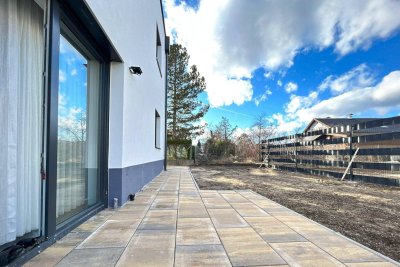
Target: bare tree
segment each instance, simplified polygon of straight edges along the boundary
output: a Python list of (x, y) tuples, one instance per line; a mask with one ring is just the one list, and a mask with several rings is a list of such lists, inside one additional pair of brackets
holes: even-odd
[(67, 137), (72, 140), (77, 141), (86, 141), (86, 123), (87, 121), (86, 116), (86, 112), (82, 111), (77, 114), (72, 123), (68, 124), (64, 123), (59, 124), (59, 126), (60, 130), (64, 131), (64, 137)]
[(254, 142), (254, 140), (250, 135), (246, 133), (242, 133), (241, 135), (237, 137), (235, 141), (236, 149), (236, 154), (241, 161), (248, 161), (248, 160), (252, 161), (256, 161), (258, 156), (258, 151), (257, 146)]
[(258, 114), (254, 119), (254, 122), (251, 129), (251, 135), (254, 141), (258, 146), (259, 155), (259, 159), (261, 162), (262, 158), (261, 149), (261, 144), (263, 140), (266, 140), (275, 134), (276, 130), (276, 128), (270, 123), (266, 120), (266, 116), (263, 112), (262, 114)]

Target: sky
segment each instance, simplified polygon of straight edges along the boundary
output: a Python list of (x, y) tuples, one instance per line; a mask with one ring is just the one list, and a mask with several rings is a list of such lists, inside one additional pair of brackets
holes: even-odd
[(81, 122), (86, 117), (87, 105), (87, 74), (88, 62), (86, 58), (61, 35), (60, 42), (59, 73), (59, 96), (58, 115), (59, 137), (60, 139), (72, 141), (76, 140), (77, 138), (82, 141), (82, 133), (86, 133), (86, 124)]
[(267, 121), (276, 126), (279, 134), (293, 133), (302, 129), (315, 117), (346, 117), (351, 113), (355, 117), (387, 117), (400, 116), (400, 0), (306, 0), (283, 0), (163, 0), (167, 33), (172, 39), (172, 43), (179, 43), (186, 47), (191, 57), (189, 63), (197, 65), (200, 72), (206, 79), (207, 89), (199, 98), (212, 106), (201, 123), (216, 125), (224, 115), (234, 125), (244, 132), (252, 127), (255, 116), (264, 115)]

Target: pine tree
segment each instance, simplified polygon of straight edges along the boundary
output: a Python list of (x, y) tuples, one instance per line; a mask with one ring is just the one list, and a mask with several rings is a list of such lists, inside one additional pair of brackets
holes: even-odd
[(206, 90), (206, 83), (204, 77), (201, 76), (195, 65), (194, 65), (189, 68), (188, 62), (190, 57), (187, 51), (187, 49), (179, 44), (174, 44), (170, 46), (170, 53), (168, 57), (168, 91), (167, 128), (169, 138), (173, 140), (186, 139), (202, 134), (205, 127), (198, 124), (199, 120), (203, 117), (210, 107), (198, 100), (198, 95)]

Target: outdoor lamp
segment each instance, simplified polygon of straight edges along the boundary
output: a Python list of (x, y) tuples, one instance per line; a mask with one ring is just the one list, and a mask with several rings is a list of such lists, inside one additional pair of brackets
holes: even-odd
[(129, 68), (129, 69), (131, 73), (132, 74), (141, 75), (143, 72), (141, 68), (137, 66), (132, 66), (130, 67)]

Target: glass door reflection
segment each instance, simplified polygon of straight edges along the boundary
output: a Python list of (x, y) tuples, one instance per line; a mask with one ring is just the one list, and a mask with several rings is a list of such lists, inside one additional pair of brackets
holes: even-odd
[(58, 144), (57, 167), (57, 225), (85, 209), (99, 202), (99, 177), (98, 173), (99, 151), (99, 81), (100, 65), (73, 36), (68, 35), (68, 39), (61, 35), (60, 40), (58, 112)]

